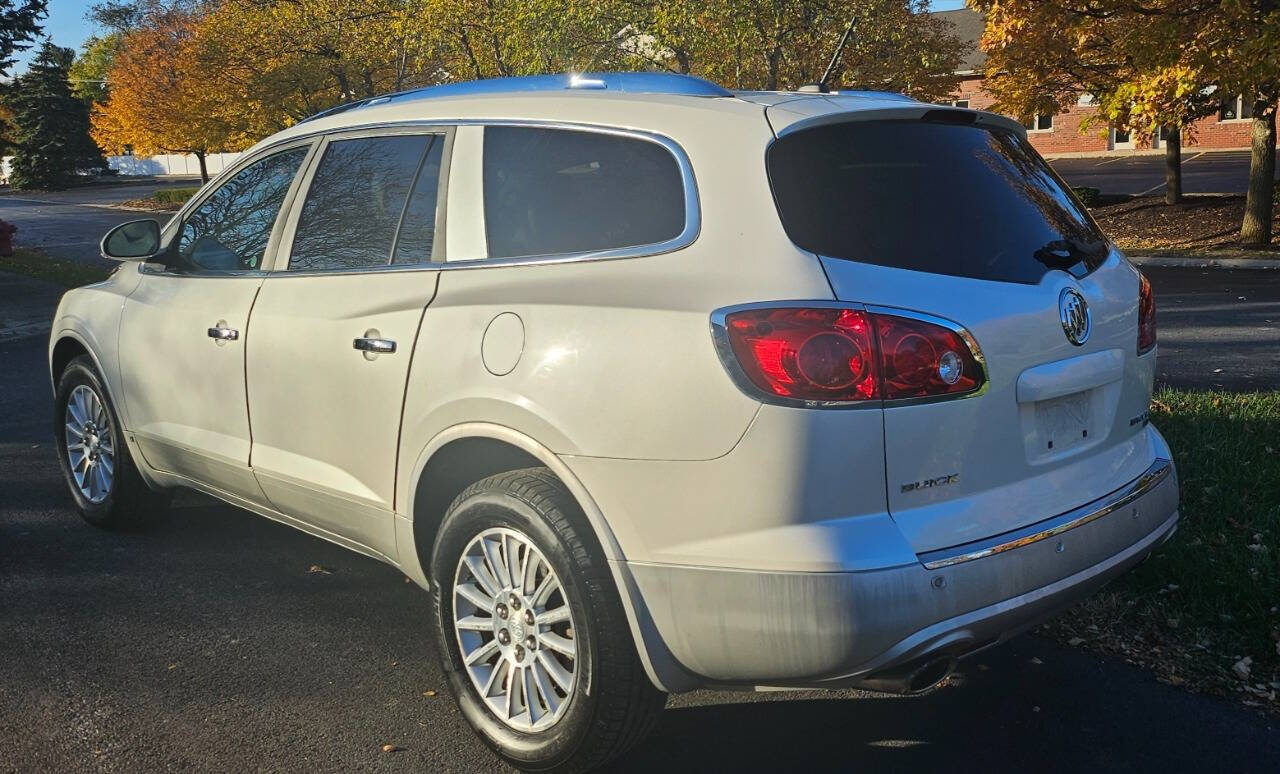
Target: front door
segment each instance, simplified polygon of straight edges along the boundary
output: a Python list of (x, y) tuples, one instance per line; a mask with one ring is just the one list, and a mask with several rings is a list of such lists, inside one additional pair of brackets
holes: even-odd
[(294, 228), (289, 262), (265, 279), (254, 308), (247, 367), (249, 402), (253, 433), (252, 468), (272, 507), (289, 516), (387, 556), (394, 556), (394, 497), (397, 447), (403, 401), (416, 338), (425, 308), (434, 296), (438, 273), (433, 264), (436, 206), (445, 135), (417, 133), (330, 138), (323, 147)]
[(207, 195), (173, 227), (164, 265), (148, 264), (138, 285), (123, 306), (119, 351), (125, 398), (134, 434), (148, 464), (237, 496), (262, 500), (249, 468), (249, 422), (245, 398), (244, 356), (251, 308), (266, 274), (262, 269), (275, 247), (277, 218), (310, 147), (306, 144), (289, 148), (250, 163)]

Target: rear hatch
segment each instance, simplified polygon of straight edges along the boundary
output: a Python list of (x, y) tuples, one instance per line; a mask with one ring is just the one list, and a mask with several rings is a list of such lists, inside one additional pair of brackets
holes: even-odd
[[(922, 313), (951, 321), (971, 332), (985, 360), (988, 384), (978, 393), (960, 398), (885, 404), (884, 427), (888, 503), (893, 517), (918, 553), (953, 547), (1013, 530), (1073, 509), (1108, 494), (1141, 475), (1154, 459), (1145, 427), (1155, 352), (1139, 355), (1137, 345), (1139, 274), (1106, 240), (1082, 206), (1015, 127), (964, 111), (940, 111), (921, 106), (912, 117), (896, 109), (886, 119), (868, 120), (865, 113), (792, 124), (769, 149), (767, 164), (780, 215), (791, 240), (820, 256), (836, 296), (843, 301)], [(1074, 291), (1086, 300), (1091, 328), (1081, 344), (1069, 340), (1061, 308)]]

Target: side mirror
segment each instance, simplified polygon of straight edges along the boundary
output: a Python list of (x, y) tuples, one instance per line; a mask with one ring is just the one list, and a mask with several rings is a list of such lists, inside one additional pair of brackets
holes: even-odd
[(161, 232), (160, 224), (156, 220), (145, 219), (123, 223), (108, 231), (101, 243), (101, 253), (104, 258), (123, 261), (148, 261), (160, 252)]

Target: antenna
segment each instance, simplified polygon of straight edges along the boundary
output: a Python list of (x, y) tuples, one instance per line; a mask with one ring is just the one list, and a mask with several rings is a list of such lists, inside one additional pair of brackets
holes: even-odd
[(840, 59), (855, 25), (856, 16), (851, 16), (850, 20), (842, 36), (822, 77), (817, 84), (819, 91), (824, 92), (829, 91), (829, 81)]

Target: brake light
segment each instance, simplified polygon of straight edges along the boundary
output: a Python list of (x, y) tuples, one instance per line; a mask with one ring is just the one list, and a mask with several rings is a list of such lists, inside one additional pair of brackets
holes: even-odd
[(1157, 342), (1156, 321), (1156, 313), (1154, 297), (1149, 281), (1145, 276), (1139, 273), (1140, 281), (1140, 293), (1138, 307), (1138, 342), (1137, 346), (1138, 354), (1143, 354), (1153, 348)]
[(754, 386), (773, 396), (801, 401), (850, 402), (943, 396), (970, 392), (982, 385), (986, 375), (975, 354), (960, 334), (943, 325), (906, 317), (838, 307), (779, 307), (733, 311), (725, 315), (724, 332), (737, 365)]

